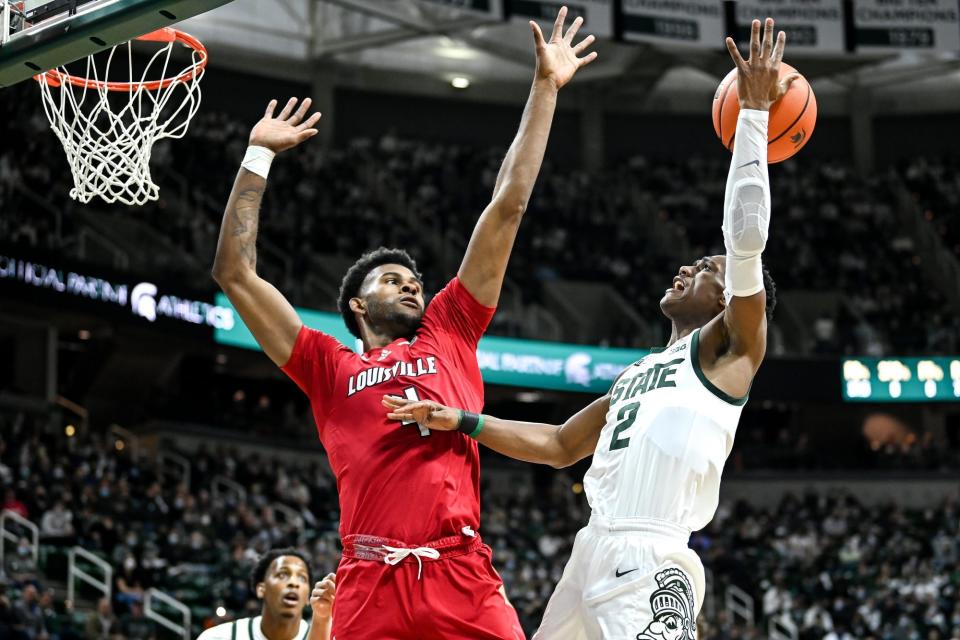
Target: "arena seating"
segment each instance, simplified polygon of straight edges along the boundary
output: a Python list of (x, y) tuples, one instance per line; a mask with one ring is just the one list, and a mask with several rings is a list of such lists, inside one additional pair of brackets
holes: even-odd
[[(146, 458), (134, 459), (105, 434), (82, 432), (68, 439), (49, 417), (8, 410), (0, 414), (0, 471), (7, 508), (19, 509), (35, 522), (61, 523), (41, 541), (47, 574), (62, 571), (62, 549), (76, 543), (102, 556), (116, 568), (113, 609), (121, 620), (127, 619), (146, 588), (157, 587), (191, 606), (196, 623), (213, 620), (216, 605), (239, 615), (255, 606), (246, 578), (257, 554), (273, 546), (294, 545), (307, 552), (317, 573), (333, 570), (339, 557), (337, 499), (332, 479), (322, 459), (301, 463), (210, 448), (190, 454), (191, 486)], [(788, 616), (805, 638), (960, 638), (959, 508), (954, 500), (924, 511), (904, 505), (863, 506), (849, 493), (786, 496), (774, 510), (723, 502), (714, 522), (690, 541), (712, 574), (711, 589), (716, 615), (701, 624), (702, 637), (710, 639), (762, 638), (769, 618)], [(535, 629), (570, 552), (573, 536), (586, 520), (588, 508), (572, 470), (551, 473), (547, 481), (523, 482), (516, 491), (498, 491), (486, 484), (483, 497), (483, 535), (495, 552), (495, 561), (528, 633)], [(741, 589), (756, 602), (756, 628), (730, 617), (721, 598), (731, 584)], [(14, 552), (5, 572), (15, 588), (9, 607), (22, 606), (25, 585), (39, 582), (38, 567), (10, 566), (24, 556)], [(62, 599), (47, 606), (65, 638), (84, 623), (63, 610)], [(244, 493), (214, 490), (209, 482), (219, 474), (239, 484)], [(59, 500), (71, 517), (55, 517)], [(533, 467), (517, 465), (517, 473), (530, 473)], [(925, 468), (918, 455), (913, 468)]]

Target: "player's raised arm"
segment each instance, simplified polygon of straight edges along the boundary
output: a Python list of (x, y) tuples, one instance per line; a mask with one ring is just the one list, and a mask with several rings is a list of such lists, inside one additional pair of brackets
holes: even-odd
[(582, 18), (578, 17), (564, 34), (564, 23), (567, 11), (564, 6), (559, 12), (549, 41), (545, 41), (538, 25), (531, 21), (536, 50), (536, 73), (518, 132), (504, 160), (497, 178), (491, 202), (482, 214), (474, 230), (458, 274), (461, 281), (478, 302), (489, 307), (496, 306), (510, 254), (521, 221), (541, 166), (555, 110), (558, 90), (571, 80), (579, 68), (593, 61), (598, 55), (594, 52), (579, 58), (595, 39), (591, 34), (574, 46), (573, 40), (582, 23)]
[(402, 422), (412, 420), (429, 429), (444, 431), (460, 430), (484, 445), (502, 454), (519, 460), (548, 465), (558, 468), (566, 467), (594, 453), (609, 407), (609, 395), (599, 398), (560, 425), (505, 420), (491, 416), (472, 414), (431, 401), (412, 401), (395, 396), (385, 395), (382, 402), (388, 411), (388, 418)]
[(710, 352), (724, 354), (724, 358), (743, 370), (741, 375), (735, 377), (744, 381), (739, 390), (745, 393), (764, 356), (766, 347), (766, 297), (761, 256), (767, 241), (771, 207), (767, 157), (769, 108), (786, 92), (796, 75), (779, 80), (779, 72), (785, 44), (785, 34), (781, 31), (774, 42), (774, 21), (767, 18), (762, 39), (760, 20), (754, 20), (752, 26), (750, 56), (744, 61), (731, 37), (725, 42), (737, 69), (737, 90), (741, 109), (736, 127), (735, 144), (725, 194), (722, 228), (726, 253), (724, 277), (726, 305), (722, 318), (709, 323), (703, 330), (702, 342), (706, 358)]
[(258, 276), (256, 270), (256, 242), (259, 223), (259, 211), (270, 163), (275, 154), (295, 146), (316, 134), (315, 126), (321, 115), (316, 112), (304, 120), (312, 100), (304, 99), (297, 110), (297, 99), (291, 98), (278, 116), (273, 116), (277, 104), (274, 99), (268, 105), (264, 116), (251, 131), (248, 150), (231, 192), (223, 218), (212, 274), (266, 354), (280, 367), (289, 360), (302, 323), (291, 305), (275, 287)]

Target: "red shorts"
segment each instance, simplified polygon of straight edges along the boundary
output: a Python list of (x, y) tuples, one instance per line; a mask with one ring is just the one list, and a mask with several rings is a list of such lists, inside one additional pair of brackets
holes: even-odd
[(382, 538), (352, 535), (345, 537), (343, 557), (337, 571), (337, 592), (334, 602), (332, 640), (521, 640), (525, 638), (515, 610), (506, 600), (501, 579), (492, 566), (492, 551), (478, 537), (454, 536), (422, 545), (438, 550), (439, 559), (408, 556), (394, 566), (383, 561), (388, 552), (381, 547), (411, 548), (418, 546)]

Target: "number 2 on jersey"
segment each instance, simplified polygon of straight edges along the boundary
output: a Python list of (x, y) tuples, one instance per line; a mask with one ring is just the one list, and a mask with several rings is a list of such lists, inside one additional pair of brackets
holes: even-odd
[(617, 415), (617, 419), (620, 420), (613, 432), (610, 447), (610, 451), (612, 451), (628, 447), (630, 438), (626, 437), (621, 438), (620, 434), (625, 430), (632, 426), (636, 418), (640, 405), (639, 401), (624, 406), (620, 409)]
[[(416, 388), (412, 386), (404, 389), (404, 394), (407, 400), (416, 402), (421, 400), (417, 392)], [(416, 424), (419, 429), (421, 437), (425, 437), (430, 435), (430, 430), (417, 422)], [(414, 424), (414, 420), (405, 420), (400, 424), (405, 425)]]

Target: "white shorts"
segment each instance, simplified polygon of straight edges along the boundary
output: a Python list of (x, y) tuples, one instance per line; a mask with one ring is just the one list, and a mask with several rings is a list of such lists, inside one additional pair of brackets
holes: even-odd
[(687, 546), (690, 532), (669, 522), (649, 519), (627, 519), (609, 520), (593, 514), (588, 525), (577, 534), (570, 559), (546, 609), (540, 628), (532, 640), (696, 640), (696, 619), (703, 603), (704, 571), (699, 557)]

